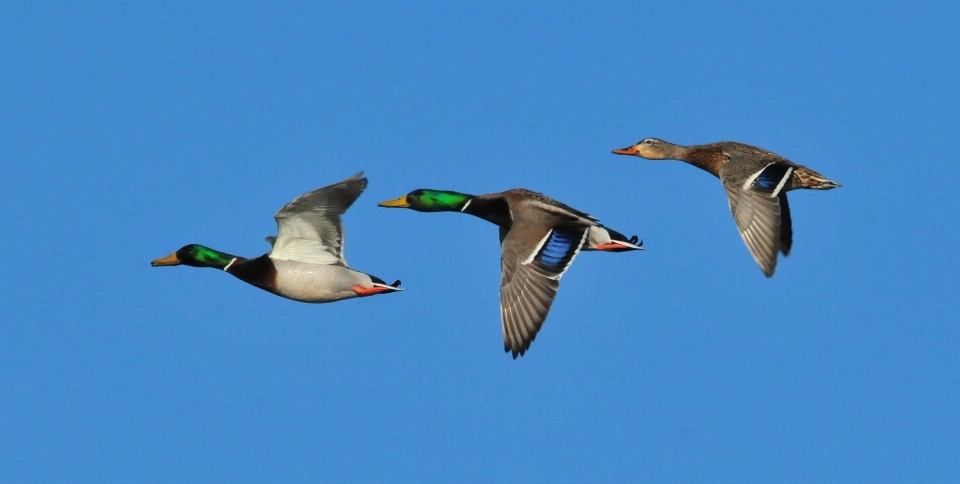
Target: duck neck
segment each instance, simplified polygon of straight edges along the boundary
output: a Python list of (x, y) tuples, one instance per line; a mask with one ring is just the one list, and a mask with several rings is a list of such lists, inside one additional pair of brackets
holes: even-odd
[(664, 142), (660, 149), (664, 159), (669, 159), (687, 161), (687, 157), (690, 147), (675, 144), (667, 142)]
[(464, 211), (464, 208), (469, 205), (475, 197), (471, 195), (457, 192), (447, 191), (436, 191), (432, 190), (428, 191), (425, 190), (424, 196), (420, 197), (419, 202), (422, 211)]
[(714, 175), (719, 177), (719, 169), (726, 161), (726, 157), (721, 151), (702, 145), (696, 145), (687, 147), (677, 146), (675, 151), (671, 153), (671, 158), (683, 161)]
[(223, 270), (246, 282), (269, 291), (275, 292), (276, 286), (277, 271), (276, 267), (268, 253), (256, 258), (237, 258)]
[(208, 267), (223, 270), (227, 270), (230, 265), (238, 259), (238, 257), (230, 254), (225, 253), (203, 246), (196, 245), (191, 249), (184, 263), (196, 267)]
[(493, 198), (473, 197), (460, 209), (461, 212), (469, 214), (493, 223), (501, 227), (510, 227), (512, 223), (509, 206), (504, 198), (500, 197)]

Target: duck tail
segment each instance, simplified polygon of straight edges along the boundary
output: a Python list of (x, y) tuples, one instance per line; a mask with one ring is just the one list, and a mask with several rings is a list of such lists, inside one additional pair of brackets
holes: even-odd
[(805, 189), (827, 190), (843, 186), (829, 179), (817, 172), (805, 167), (795, 169), (793, 176), (792, 184), (794, 189), (798, 188)]
[(637, 250), (644, 250), (642, 241), (635, 235), (629, 238), (615, 230), (600, 225), (592, 227), (588, 238), (582, 250), (591, 250), (613, 252), (617, 252)]
[(399, 287), (400, 282), (398, 279), (394, 284), (390, 285), (384, 284), (373, 283), (374, 288), (379, 288), (387, 292), (396, 291), (401, 291), (405, 290)]
[(401, 282), (398, 278), (393, 284), (388, 284), (383, 280), (375, 276), (367, 275), (371, 278), (373, 286), (383, 288), (386, 290), (394, 290), (401, 291), (405, 289), (399, 288)]

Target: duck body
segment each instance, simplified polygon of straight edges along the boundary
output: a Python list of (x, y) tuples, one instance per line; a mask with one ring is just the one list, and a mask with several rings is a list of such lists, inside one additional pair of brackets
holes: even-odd
[(673, 159), (686, 162), (712, 174), (720, 179), (728, 196), (728, 202), (741, 236), (755, 261), (768, 278), (775, 273), (778, 251), (788, 257), (792, 249), (792, 222), (786, 192), (797, 189), (827, 190), (841, 186), (815, 171), (762, 148), (734, 141), (725, 141), (701, 145), (683, 146), (670, 143), (654, 138), (647, 138), (630, 147), (614, 150), (615, 154), (632, 155), (654, 160)]
[(679, 153), (675, 159), (686, 162), (724, 180), (723, 171), (728, 172), (727, 180), (738, 181), (740, 176), (744, 180), (772, 162), (794, 168), (788, 182), (783, 186), (783, 192), (798, 189), (808, 189), (827, 190), (841, 186), (811, 169), (795, 163), (775, 153), (747, 144), (731, 141), (724, 141), (709, 144), (689, 146)]
[(366, 186), (367, 180), (358, 174), (347, 180), (304, 194), (277, 212), (278, 236), (266, 238), (274, 249), (260, 257), (246, 258), (231, 255), (197, 244), (187, 245), (168, 257), (154, 260), (152, 266), (185, 265), (220, 269), (256, 287), (285, 298), (308, 303), (324, 303), (400, 290), (398, 281), (392, 285), (385, 284), (383, 280), (348, 267), (343, 256), (343, 229), (340, 217), (357, 198)]
[(642, 244), (636, 245), (638, 237), (628, 238), (619, 232), (604, 226), (587, 214), (539, 193), (520, 188), (516, 188), (502, 192), (473, 197), (461, 210), (462, 213), (470, 214), (499, 226), (501, 230), (501, 242), (513, 225), (515, 214), (521, 216), (542, 212), (558, 214), (589, 225), (589, 234), (581, 246), (581, 250), (594, 251), (609, 251), (616, 252), (642, 249)]
[(267, 253), (260, 257), (249, 259), (238, 259), (223, 270), (228, 273), (249, 284), (282, 297), (297, 301), (311, 303), (324, 303), (362, 296), (353, 288), (359, 286), (366, 289), (374, 289), (377, 283), (384, 285), (383, 281), (367, 274), (342, 266), (317, 264), (291, 260), (272, 260)]
[(275, 294), (294, 300), (313, 303), (322, 303), (357, 297), (365, 294), (356, 290), (358, 286), (368, 290), (386, 284), (381, 280), (375, 281), (370, 275), (341, 266), (312, 264), (298, 261), (275, 261), (276, 271), (276, 289)]
[(600, 225), (596, 219), (582, 212), (536, 192), (524, 189), (512, 189), (497, 193), (476, 196), (447, 191), (419, 189), (395, 200), (381, 202), (380, 207), (405, 208), (423, 212), (455, 211), (475, 216), (498, 226), (502, 251), (501, 260), (502, 275), (500, 287), (501, 324), (505, 351), (511, 352), (514, 358), (525, 354), (546, 319), (559, 287), (559, 281), (581, 250), (618, 251), (643, 250), (636, 237), (628, 239), (618, 232)]

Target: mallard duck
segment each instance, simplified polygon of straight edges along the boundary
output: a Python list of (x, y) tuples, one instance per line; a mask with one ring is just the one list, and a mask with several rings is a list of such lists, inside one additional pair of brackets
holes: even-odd
[(272, 251), (259, 257), (249, 259), (228, 254), (197, 244), (188, 244), (169, 256), (152, 261), (151, 266), (168, 266), (183, 265), (221, 269), (250, 284), (279, 296), (302, 302), (321, 303), (399, 291), (400, 280), (389, 286), (381, 279), (349, 268), (343, 255), (344, 233), (340, 216), (354, 203), (368, 183), (361, 172), (343, 181), (301, 195), (278, 211), (274, 216), (278, 226), (278, 236), (266, 238), (272, 246)]
[(680, 146), (655, 138), (647, 138), (629, 147), (613, 150), (613, 154), (632, 155), (654, 160), (673, 159), (683, 161), (709, 172), (720, 179), (727, 193), (729, 205), (741, 236), (753, 258), (767, 277), (772, 277), (776, 269), (778, 250), (786, 256), (790, 255), (792, 244), (792, 224), (786, 192), (795, 189), (827, 190), (841, 186), (818, 173), (772, 152), (753, 146), (737, 142), (726, 141), (702, 145)]
[(600, 225), (595, 218), (541, 194), (523, 189), (511, 189), (503, 192), (476, 196), (450, 191), (418, 189), (396, 199), (379, 203), (380, 207), (407, 208), (422, 212), (436, 212), (449, 211), (467, 213), (498, 225), (502, 250), (502, 276), (500, 289), (501, 317), (505, 351), (512, 352), (513, 359), (524, 354), (536, 336), (548, 314), (559, 286), (559, 280), (581, 250), (618, 251), (642, 250), (642, 244), (635, 236), (628, 239), (618, 232)]

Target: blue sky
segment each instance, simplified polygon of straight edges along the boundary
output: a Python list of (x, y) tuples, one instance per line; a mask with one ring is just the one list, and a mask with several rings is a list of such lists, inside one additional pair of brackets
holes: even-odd
[[(948, 3), (515, 3), (0, 3), (0, 245), (6, 254), (0, 311), (0, 482), (806, 482), (953, 482), (960, 471), (960, 279), (954, 241), (960, 238), (957, 158), (960, 148), (960, 6)], [(581, 254), (566, 275), (550, 316), (528, 355), (515, 361), (502, 352), (498, 307), (499, 253), (496, 228), (474, 217), (380, 209), (375, 203), (424, 187), (482, 194), (519, 186), (546, 193), (646, 242), (646, 253)], [(302, 193), (364, 170), (371, 183), (345, 218), (350, 265), (388, 280), (402, 279), (407, 292), (322, 305), (289, 302), (210, 269), (151, 268), (148, 262), (191, 242), (250, 257), (265, 253), (275, 210)], [(794, 252), (768, 281), (753, 263), (735, 229), (719, 181), (689, 166), (609, 154), (646, 136), (690, 145), (728, 139), (764, 146), (845, 185), (830, 192), (793, 192)]]

